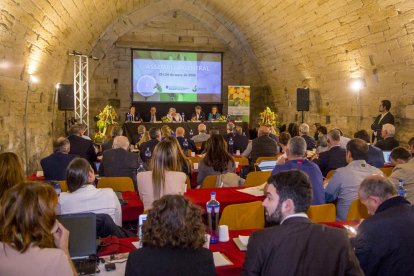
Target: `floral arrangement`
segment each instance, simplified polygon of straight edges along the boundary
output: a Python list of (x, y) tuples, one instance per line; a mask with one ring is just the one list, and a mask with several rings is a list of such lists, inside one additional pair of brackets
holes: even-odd
[(164, 116), (161, 118), (161, 121), (164, 123), (168, 123), (172, 121), (168, 118), (170, 117)]
[(218, 121), (223, 122), (223, 121), (227, 121), (227, 116), (223, 115), (221, 115), (218, 120)]
[(97, 123), (98, 131), (95, 135), (94, 138), (94, 142), (97, 143), (102, 143), (108, 129), (111, 125), (115, 125), (119, 124), (116, 121), (117, 117), (118, 117), (116, 112), (114, 108), (110, 105), (106, 105), (102, 111), (96, 116), (98, 119)]
[(275, 127), (280, 123), (279, 120), (278, 115), (271, 111), (272, 110), (268, 107), (266, 107), (266, 109), (262, 112), (260, 114), (259, 125), (261, 126), (265, 125), (266, 126), (272, 127), (271, 126)]

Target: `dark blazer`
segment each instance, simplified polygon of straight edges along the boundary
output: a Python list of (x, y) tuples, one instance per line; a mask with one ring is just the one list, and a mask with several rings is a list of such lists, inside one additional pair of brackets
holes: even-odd
[[(142, 119), (139, 113), (135, 113), (134, 116), (134, 120), (132, 121), (137, 121), (142, 120)], [(127, 118), (129, 117), (127, 116), (131, 114), (127, 113), (125, 115), (125, 121), (127, 122), (131, 120), (132, 119)]]
[(326, 177), (326, 176), (330, 170), (334, 170), (341, 167), (345, 167), (347, 165), (346, 158), (346, 150), (338, 145), (338, 146), (331, 147), (328, 151), (323, 152), (319, 154), (319, 158), (314, 161), (319, 167), (321, 171), (323, 176)]
[(381, 150), (377, 147), (373, 145), (369, 145), (368, 158), (367, 162), (368, 164), (378, 168), (380, 168), (384, 167), (385, 159), (384, 161), (384, 156)]
[(267, 135), (262, 135), (262, 136), (255, 138), (252, 142), (252, 149), (250, 155), (251, 161), (254, 165), (255, 162), (258, 157), (267, 156), (276, 156), (278, 152), (278, 147), (276, 141), (271, 138)]
[[(188, 150), (189, 148), (192, 152), (196, 152), (196, 146), (193, 140), (189, 139), (187, 139), (188, 145)], [(186, 138), (184, 137), (176, 137), (180, 145), (182, 150), (184, 150), (184, 148), (183, 143)]]
[(106, 151), (107, 150), (112, 149), (113, 144), (113, 140), (115, 139), (111, 138), (111, 140), (104, 142), (101, 146), (102, 152)]
[(139, 134), (139, 133), (133, 137), (131, 143), (133, 145), (134, 145), (139, 142), (142, 137), (142, 134)]
[(300, 217), (292, 217), (284, 221), (282, 225), (271, 227), (261, 231), (254, 232), (249, 240), (246, 256), (241, 275), (294, 275), (298, 276), (343, 275), (363, 275), (361, 268), (360, 268), (345, 231), (340, 229), (318, 224), (312, 223), (309, 219)]
[[(394, 125), (394, 117), (389, 111), (380, 122), (381, 114), (377, 116), (374, 122), (371, 126), (371, 129), (378, 134), (377, 135), (376, 137), (378, 142), (379, 141), (382, 140), (381, 133), (382, 126), (385, 124), (390, 124)], [(375, 138), (374, 132), (372, 135), (372, 142), (374, 142)]]
[(73, 159), (77, 157), (77, 155), (73, 154), (66, 154), (59, 152), (55, 152), (40, 161), (44, 174), (46, 180), (56, 180), (61, 181), (66, 179), (66, 169), (69, 164)]
[(94, 163), (97, 159), (97, 155), (95, 149), (91, 140), (88, 140), (76, 135), (71, 135), (67, 138), (70, 142), (70, 154), (74, 154), (89, 161), (92, 167), (95, 171), (96, 173), (96, 167)]
[[(151, 122), (151, 114), (149, 113), (145, 115), (145, 120), (144, 118), (145, 122)], [(155, 115), (156, 121), (160, 121), (160, 117), (156, 114)]]
[[(205, 121), (207, 118), (204, 112), (202, 110), (199, 115), (199, 116), (198, 120), (201, 121)], [(192, 121), (195, 116), (196, 118), (196, 114), (194, 112), (191, 117), (191, 119)]]
[(196, 249), (176, 248), (165, 247), (161, 248), (153, 247), (145, 247), (133, 251), (129, 254), (124, 276), (131, 276), (140, 275), (144, 276), (149, 275), (154, 275), (185, 276), (196, 275), (203, 276), (216, 275), (212, 252), (205, 248)]
[(388, 137), (384, 139), (377, 142), (375, 145), (377, 147), (384, 151), (390, 151), (395, 148), (399, 146), (399, 142), (393, 137)]
[(414, 207), (407, 201), (401, 197), (394, 197), (385, 201), (379, 206), (374, 215), (364, 220), (358, 228), (358, 233), (355, 240), (355, 251), (361, 266), (367, 276), (374, 275), (414, 275), (414, 264), (413, 260), (414, 252), (414, 238), (413, 234), (414, 224)]
[(136, 178), (137, 170), (139, 166), (142, 161), (139, 154), (130, 152), (122, 148), (118, 148), (116, 149), (111, 149), (103, 152), (103, 157), (99, 168), (101, 176), (117, 177), (124, 176), (129, 177), (133, 180), (135, 188), (137, 192)]
[(157, 139), (152, 139), (148, 141), (141, 144), (139, 148), (140, 150), (140, 156), (143, 161), (147, 163), (150, 160), (147, 160), (145, 156), (145, 152), (147, 149), (148, 148), (150, 149), (151, 153), (152, 154), (155, 147), (159, 142)]
[(242, 135), (237, 134), (233, 136), (229, 136), (226, 138), (227, 142), (227, 144), (230, 138), (231, 137), (233, 141), (233, 153), (236, 153), (237, 150), (239, 150), (241, 154), (247, 147), (249, 140), (247, 137)]
[(314, 150), (312, 149), (316, 148), (316, 144), (315, 140), (311, 137), (307, 135), (302, 135), (301, 137), (306, 141), (307, 149), (308, 150)]

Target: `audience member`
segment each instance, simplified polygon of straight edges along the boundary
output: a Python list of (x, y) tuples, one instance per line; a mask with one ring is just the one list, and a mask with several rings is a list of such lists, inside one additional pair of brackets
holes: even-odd
[(389, 177), (389, 180), (397, 187), (401, 179), (404, 183), (404, 187), (406, 190), (406, 197), (410, 202), (414, 203), (414, 158), (412, 158), (410, 151), (403, 147), (397, 147), (392, 150), (390, 157), (391, 161), (394, 166), (392, 173)]
[(73, 159), (77, 157), (77, 155), (69, 154), (70, 150), (70, 143), (68, 139), (64, 137), (60, 137), (55, 141), (53, 143), (53, 153), (40, 161), (44, 174), (46, 180), (56, 180), (60, 181), (65, 180), (66, 169), (69, 164)]
[(373, 131), (372, 138), (372, 142), (373, 144), (376, 138), (377, 142), (383, 139), (385, 137), (383, 137), (381, 132), (382, 128), (383, 125), (388, 124), (394, 125), (394, 117), (389, 111), (391, 107), (391, 102), (388, 100), (382, 100), (379, 106), (379, 111), (381, 114), (377, 116), (372, 125), (371, 124), (371, 128)]
[(279, 156), (276, 163), (282, 164), (287, 158), (287, 151), (288, 143), (291, 138), (290, 134), (287, 132), (281, 132), (279, 136), (279, 143), (278, 143), (280, 147), (282, 155)]
[(346, 152), (346, 160), (348, 164), (346, 167), (338, 168), (330, 179), (325, 191), (325, 198), (327, 202), (331, 202), (337, 199), (337, 220), (345, 220), (347, 216), (351, 202), (358, 197), (358, 189), (363, 179), (369, 175), (374, 174), (382, 175), (383, 173), (378, 169), (366, 163), (368, 152), (368, 146), (366, 142), (358, 138), (354, 138), (348, 142)]
[(288, 126), (288, 131), (291, 136), (292, 137), (299, 136), (299, 125), (296, 123), (290, 123)]
[(205, 124), (202, 123), (198, 125), (198, 134), (192, 137), (192, 139), (194, 142), (195, 143), (201, 143), (207, 141), (210, 137), (209, 133), (208, 135), (207, 133), (207, 129)]
[(69, 136), (68, 139), (70, 143), (70, 154), (74, 154), (89, 161), (89, 162), (96, 173), (96, 167), (94, 162), (98, 161), (97, 160), (97, 155), (92, 141), (88, 140), (82, 138), (81, 127), (80, 125), (74, 125), (70, 128), (69, 132)]
[(241, 126), (235, 126), (233, 140), (233, 153), (234, 153), (238, 151), (242, 152), (246, 149), (249, 142), (249, 140), (246, 135), (245, 137), (243, 134), (243, 130)]
[(212, 121), (219, 120), (221, 115), (220, 114), (219, 112), (218, 114), (218, 109), (216, 105), (213, 105), (211, 109), (211, 113), (208, 114), (208, 121)]
[(135, 135), (132, 139), (132, 144), (135, 145), (139, 142), (146, 131), (146, 127), (143, 125), (139, 125), (137, 129), (137, 135)]
[(126, 113), (125, 117), (125, 121), (130, 122), (142, 122), (142, 119), (140, 115), (136, 110), (135, 106), (130, 106), (129, 111)]
[(408, 143), (410, 150), (412, 156), (414, 157), (414, 137), (410, 138), (410, 139)]
[[(148, 163), (151, 157), (154, 149), (157, 144), (161, 141), (161, 132), (159, 128), (153, 127), (149, 129), (149, 132), (150, 140), (141, 144), (139, 148), (140, 150), (140, 156), (143, 161), (147, 163)], [(147, 159), (146, 155), (146, 152), (148, 149), (151, 154), (151, 156), (150, 155)]]
[(317, 130), (318, 137), (318, 139), (320, 134), (321, 136), (321, 134), (326, 136), (328, 132), (326, 127), (324, 126), (319, 126)]
[(269, 137), (276, 141), (277, 144), (279, 142), (278, 133), (275, 128), (274, 126), (268, 126), (269, 128)]
[(314, 131), (313, 137), (315, 141), (318, 141), (319, 135), (318, 130), (320, 126), (321, 128), (321, 124), (319, 123), (314, 123), (313, 126), (313, 133)]
[(360, 265), (366, 276), (377, 275), (414, 275), (414, 264), (412, 257), (414, 254), (414, 242), (412, 229), (414, 229), (414, 208), (408, 201), (401, 197), (396, 195), (396, 191), (395, 186), (382, 176), (374, 175), (366, 178), (361, 184), (359, 191), (359, 197), (362, 203), (367, 207), (368, 211), (372, 216), (362, 222), (358, 228), (357, 235), (355, 241), (355, 252), (359, 260)]
[(15, 153), (11, 152), (0, 153), (0, 199), (5, 194), (7, 190), (16, 185), (24, 181), (25, 177), (23, 167), (20, 159)]
[(66, 172), (66, 180), (68, 188), (68, 192), (63, 192), (60, 194), (59, 201), (61, 209), (61, 214), (69, 214), (87, 212), (92, 212), (96, 214), (104, 213), (110, 215), (111, 217), (118, 226), (122, 226), (122, 210), (118, 199), (114, 191), (110, 188), (97, 189), (94, 184), (95, 180), (95, 175), (89, 163), (84, 158), (75, 158), (69, 165)]
[(143, 248), (134, 251), (129, 254), (125, 272), (125, 276), (146, 275), (216, 275), (212, 252), (204, 247), (205, 239), (205, 227), (202, 220), (201, 210), (184, 197), (177, 195), (167, 195), (155, 201), (153, 209), (149, 210), (147, 219), (142, 228), (142, 238)]
[(395, 129), (394, 125), (390, 124), (384, 124), (381, 131), (381, 135), (383, 139), (378, 141), (375, 145), (377, 147), (384, 151), (390, 151), (395, 148), (399, 146), (399, 142), (394, 138), (395, 133)]
[(295, 170), (278, 173), (270, 177), (267, 182), (266, 189), (266, 197), (262, 204), (265, 209), (267, 223), (281, 224), (267, 229), (254, 232), (249, 240), (246, 256), (241, 275), (359, 275), (363, 275), (345, 231), (324, 225), (312, 223), (307, 217), (306, 212), (311, 203), (312, 193), (312, 187), (308, 177), (305, 173)]
[(358, 138), (363, 140), (367, 143), (369, 147), (367, 163), (375, 167), (380, 168), (384, 167), (385, 159), (384, 161), (384, 156), (381, 150), (377, 147), (371, 144), (370, 143), (370, 137), (367, 131), (365, 130), (359, 130), (361, 131), (357, 131), (354, 135), (354, 138)]
[(174, 136), (174, 134), (171, 128), (167, 125), (163, 125), (160, 130), (161, 132), (162, 140), (166, 138), (166, 137), (173, 136)]
[[(182, 150), (184, 150), (184, 141), (187, 140), (187, 149), (191, 150), (192, 152), (196, 152), (196, 146), (193, 140), (185, 138), (185, 130), (183, 127), (179, 127), (177, 128), (176, 129), (176, 137), (179, 143)], [(187, 154), (186, 152), (185, 154)]]
[(171, 107), (169, 110), (168, 114), (166, 116), (169, 120), (171, 122), (182, 122), (183, 120), (182, 116), (178, 113), (177, 113), (175, 108)]
[(81, 130), (81, 137), (87, 140), (91, 140), (92, 139), (88, 136), (84, 134), (88, 132), (88, 128), (86, 124), (80, 124)]
[(152, 208), (153, 201), (159, 199), (164, 195), (171, 194), (183, 194), (186, 190), (186, 175), (182, 172), (182, 168), (179, 157), (179, 152), (171, 140), (164, 140), (156, 145), (153, 153), (153, 157), (150, 162), (150, 171), (137, 173), (137, 181), (139, 194), (144, 206), (145, 210)]
[(277, 164), (273, 170), (271, 175), (274, 175), (282, 171), (295, 170), (299, 170), (305, 172), (309, 176), (312, 186), (313, 195), (311, 203), (313, 205), (325, 204), (323, 181), (323, 177), (321, 172), (318, 166), (305, 158), (306, 152), (306, 141), (301, 137), (297, 136), (290, 139), (287, 146), (286, 151), (288, 161), (283, 164)]
[(197, 184), (202, 185), (205, 178), (210, 175), (217, 175), (224, 174), (228, 172), (235, 172), (235, 163), (231, 155), (227, 151), (227, 147), (226, 143), (224, 139), (221, 135), (212, 135), (206, 144), (206, 152), (204, 158), (200, 160), (199, 166), (199, 170), (197, 178)]
[(155, 108), (154, 106), (150, 108), (150, 114), (148, 116), (146, 121), (149, 122), (155, 123), (155, 122), (159, 121), (159, 119), (156, 113), (157, 113), (157, 111), (156, 106)]
[(330, 149), (329, 148), (327, 140), (327, 135), (320, 134), (316, 144), (317, 148), (316, 149), (316, 153), (319, 154), (323, 152), (325, 152)]
[(206, 120), (206, 116), (205, 114), (202, 110), (202, 109), (200, 105), (196, 105), (198, 106), (195, 106), (195, 112), (192, 114), (191, 121), (196, 121), (194, 122), (200, 121), (204, 121)]
[(103, 156), (99, 170), (100, 170), (100, 175), (107, 177), (130, 177), (133, 181), (135, 189), (137, 192), (136, 175), (137, 170), (140, 164), (143, 164), (139, 154), (135, 153), (129, 152), (129, 142), (127, 137), (123, 136), (117, 136), (114, 140), (113, 145), (113, 149), (105, 151), (103, 154)]
[(124, 135), (123, 134), (123, 130), (122, 127), (118, 126), (113, 126), (111, 130), (111, 139), (107, 141), (102, 144), (102, 152), (106, 151), (107, 150), (112, 149), (113, 142), (115, 137)]
[(137, 144), (138, 145), (138, 149), (141, 145), (142, 144), (150, 140), (150, 138), (149, 131), (145, 131), (142, 135), (140, 140), (139, 140)]
[(226, 135), (224, 137), (227, 143), (229, 140), (229, 139), (234, 137), (235, 125), (234, 123), (230, 122), (226, 124)]
[(178, 156), (179, 168), (180, 166), (182, 172), (184, 173), (189, 177), (191, 177), (191, 162), (186, 157), (176, 137), (172, 136), (165, 138), (165, 141), (168, 141), (172, 143), (172, 147), (174, 147), (173, 151), (175, 151), (178, 153), (177, 158)]
[(327, 135), (327, 142), (330, 150), (320, 153), (319, 156), (314, 161), (319, 167), (323, 175), (325, 178), (330, 170), (334, 170), (341, 167), (345, 167), (347, 165), (346, 156), (346, 150), (340, 147), (340, 135), (339, 131), (334, 129), (330, 131)]
[(57, 275), (69, 276), (77, 275), (69, 256), (69, 232), (56, 220), (55, 209), (59, 198), (51, 186), (44, 183), (34, 182), (27, 183), (21, 183), (8, 190), (0, 202), (0, 223), (1, 227), (0, 236), (0, 275), (17, 275), (48, 276)]
[(339, 128), (335, 128), (335, 130), (338, 130), (340, 134), (340, 146), (344, 149), (346, 149), (347, 144), (351, 139), (347, 137), (345, 137), (341, 129)]
[[(251, 164), (255, 163), (257, 158), (260, 157), (272, 156), (276, 156), (279, 151), (278, 148), (276, 141), (269, 137), (269, 128), (266, 126), (260, 126), (258, 130), (258, 137), (253, 140), (251, 144), (251, 152), (249, 153), (251, 160)], [(247, 147), (246, 152), (248, 149)]]
[(309, 125), (305, 123), (302, 123), (299, 128), (299, 134), (306, 142), (306, 149), (312, 151), (316, 146), (315, 140), (311, 137), (309, 135)]

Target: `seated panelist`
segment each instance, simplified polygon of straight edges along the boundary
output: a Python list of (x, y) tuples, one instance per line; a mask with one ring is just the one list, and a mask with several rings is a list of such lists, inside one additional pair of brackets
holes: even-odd
[(134, 106), (130, 106), (128, 114), (127, 112), (125, 116), (125, 121), (128, 122), (142, 122), (142, 119), (139, 114), (136, 110)]
[(191, 121), (204, 121), (206, 120), (206, 116), (204, 112), (202, 110), (201, 106), (197, 105), (195, 108), (195, 112), (192, 114)]
[(209, 113), (208, 118), (209, 121), (219, 120), (220, 116), (221, 116), (219, 112), (218, 114), (218, 110), (217, 106), (213, 105), (211, 109), (211, 113)]
[(182, 122), (183, 120), (182, 116), (178, 113), (177, 114), (176, 109), (171, 107), (169, 110), (168, 115), (167, 113), (167, 118), (172, 122)]

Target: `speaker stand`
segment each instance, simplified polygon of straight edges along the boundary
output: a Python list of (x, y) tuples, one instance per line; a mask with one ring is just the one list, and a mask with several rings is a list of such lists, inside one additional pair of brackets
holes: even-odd
[(301, 113), (302, 111), (302, 117), (301, 115), (302, 120), (301, 118), (301, 123), (304, 123), (304, 112), (302, 109)]
[(68, 132), (67, 127), (68, 125), (67, 121), (68, 123), (67, 116), (67, 111), (65, 110), (64, 112), (65, 116), (64, 127), (65, 131), (65, 135), (68, 136)]

